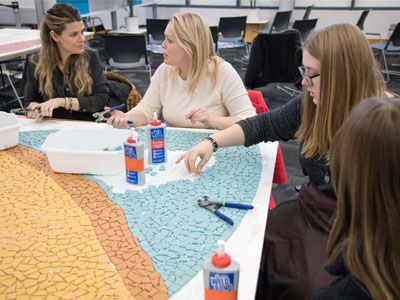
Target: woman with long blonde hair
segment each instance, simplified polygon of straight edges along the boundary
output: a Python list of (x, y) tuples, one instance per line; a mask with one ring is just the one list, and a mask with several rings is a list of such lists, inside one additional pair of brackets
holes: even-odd
[(332, 229), (329, 236), (327, 250), (330, 265), (325, 268), (334, 276), (340, 276), (327, 288), (318, 290), (314, 298), (323, 300), (330, 299), (370, 299), (389, 300), (400, 299), (400, 241), (398, 237), (400, 230), (400, 164), (400, 98), (372, 98), (364, 101), (354, 108), (348, 118), (333, 139), (329, 157), (332, 174), (332, 183), (337, 195), (337, 210)]
[[(324, 269), (326, 243), (331, 226), (331, 219), (336, 207), (336, 197), (332, 186), (327, 156), (333, 137), (349, 114), (352, 107), (366, 98), (376, 96), (385, 97), (385, 86), (381, 72), (377, 65), (367, 39), (355, 26), (348, 24), (337, 24), (316, 31), (308, 38), (303, 47), (303, 67), (298, 68), (303, 78), (304, 93), (278, 109), (244, 120), (222, 131), (212, 135), (178, 158), (177, 163), (184, 159), (188, 172), (198, 174), (217, 148), (238, 145), (250, 146), (261, 142), (298, 139), (300, 146), (300, 161), (304, 174), (308, 176), (298, 193), (289, 201), (283, 202), (270, 212), (268, 217), (258, 283), (257, 299), (310, 299), (315, 290), (330, 283), (332, 278)], [(198, 157), (200, 161), (196, 164)]]
[(84, 26), (79, 13), (77, 9), (68, 4), (62, 3), (56, 3), (47, 12), (42, 22), (40, 35), (41, 39), (41, 47), (40, 54), (32, 57), (27, 66), (27, 84), (25, 96), (25, 105), (30, 111), (27, 115), (38, 120), (44, 117), (50, 117), (70, 119), (93, 120), (92, 113), (101, 110), (109, 104), (108, 87), (97, 52), (85, 48)]
[(178, 127), (219, 128), (225, 128), (244, 118), (255, 115), (255, 110), (252, 105), (240, 77), (230, 64), (215, 55), (211, 33), (209, 28), (205, 22), (199, 15), (192, 13), (183, 13), (174, 15), (167, 26), (165, 32), (165, 39), (162, 45), (163, 49), (164, 63), (160, 65), (153, 76), (149, 87), (141, 102), (130, 111), (125, 114), (118, 111), (112, 112), (113, 116), (108, 120), (108, 124), (121, 128), (126, 127), (128, 120), (133, 121), (136, 126), (146, 125), (151, 121), (154, 112), (161, 114), (168, 125)]

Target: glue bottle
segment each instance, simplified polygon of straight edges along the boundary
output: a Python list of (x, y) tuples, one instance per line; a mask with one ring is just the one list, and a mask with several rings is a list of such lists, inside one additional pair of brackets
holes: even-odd
[(139, 136), (135, 129), (131, 127), (131, 136), (127, 138), (127, 140), (123, 142), (124, 148), (125, 157), (126, 177), (127, 182), (140, 186), (146, 183), (145, 177), (144, 164), (144, 147), (143, 143), (139, 141)]
[(215, 300), (219, 299), (228, 300), (237, 300), (238, 294), (239, 273), (240, 269), (239, 263), (231, 258), (225, 251), (225, 242), (219, 239), (217, 252), (213, 255), (211, 260), (206, 261), (203, 266), (204, 286), (205, 300)]
[(167, 162), (167, 155), (165, 145), (166, 125), (160, 121), (157, 117), (157, 112), (154, 112), (153, 116), (153, 120), (147, 125), (146, 129), (148, 141), (148, 163), (153, 164), (159, 164)]

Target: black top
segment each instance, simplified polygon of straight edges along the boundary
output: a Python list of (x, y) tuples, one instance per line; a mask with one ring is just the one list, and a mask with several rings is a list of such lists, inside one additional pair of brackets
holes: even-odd
[[(93, 121), (93, 112), (103, 111), (105, 106), (109, 106), (109, 91), (107, 81), (104, 75), (100, 60), (97, 53), (89, 49), (85, 49), (85, 53), (88, 57), (89, 63), (89, 74), (93, 80), (93, 91), (91, 95), (86, 95), (81, 97), (77, 97), (77, 89), (72, 80), (71, 79), (72, 92), (64, 81), (64, 75), (58, 67), (54, 70), (53, 85), (55, 95), (54, 98), (74, 97), (78, 98), (80, 110), (71, 112), (63, 107), (59, 107), (53, 111), (53, 118), (71, 119), (80, 120), (88, 120)], [(34, 76), (35, 66), (32, 62), (28, 61), (27, 66), (27, 83), (24, 103), (25, 107), (29, 105), (29, 103), (34, 102), (42, 103), (50, 99), (48, 95), (39, 92), (39, 82)], [(73, 77), (75, 73), (71, 66), (70, 76)]]
[(319, 289), (314, 295), (313, 300), (345, 300), (349, 299), (356, 300), (373, 300), (368, 294), (366, 289), (359, 281), (349, 274), (344, 262), (343, 256), (339, 255), (336, 259), (333, 264), (329, 265), (325, 268), (330, 274), (336, 276), (341, 276), (331, 283), (329, 287)]
[[(302, 94), (294, 98), (289, 102), (282, 106), (274, 110), (257, 115), (238, 122), (244, 131), (246, 147), (262, 142), (274, 141), (295, 139), (295, 134), (300, 126), (302, 118), (303, 109), (302, 102)], [(306, 158), (301, 154), (302, 144), (300, 144), (300, 148), (299, 160), (304, 174), (309, 177), (311, 182), (317, 186), (319, 190), (336, 199), (336, 195), (331, 184), (330, 171), (325, 159), (321, 159), (317, 157)]]

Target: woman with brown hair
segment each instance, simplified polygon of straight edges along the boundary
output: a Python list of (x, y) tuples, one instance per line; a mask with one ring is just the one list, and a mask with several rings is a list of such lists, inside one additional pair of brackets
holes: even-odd
[[(385, 97), (385, 86), (381, 72), (377, 65), (367, 39), (355, 26), (348, 24), (337, 24), (322, 29), (313, 33), (303, 45), (303, 67), (299, 70), (303, 77), (302, 83), (305, 88), (303, 95), (295, 98), (285, 105), (273, 111), (244, 120), (224, 130), (212, 135), (181, 156), (177, 161), (184, 159), (188, 172), (198, 174), (217, 148), (238, 145), (250, 146), (262, 142), (294, 139), (298, 138), (300, 145), (300, 163), (304, 173), (308, 178), (303, 184), (298, 194), (288, 201), (283, 202), (270, 212), (268, 217), (260, 268), (257, 295), (257, 299), (310, 299), (316, 289), (330, 283), (333, 278), (323, 270), (327, 238), (331, 227), (331, 219), (336, 207), (336, 197), (331, 184), (330, 172), (327, 160), (329, 147), (335, 134), (349, 114), (352, 107), (364, 99), (375, 96)], [(196, 165), (196, 160), (199, 156), (201, 161)]]
[(329, 273), (340, 277), (327, 288), (318, 290), (313, 299), (319, 300), (342, 299), (370, 299), (389, 300), (400, 299), (400, 241), (398, 237), (400, 230), (400, 164), (400, 98), (372, 98), (364, 101), (352, 110), (350, 115), (333, 139), (330, 151), (330, 163), (332, 174), (332, 183), (337, 195), (337, 210), (332, 229), (329, 236), (327, 250), (330, 265), (326, 267)]
[(84, 47), (85, 38), (83, 34), (84, 27), (79, 13), (77, 9), (65, 3), (56, 3), (47, 12), (43, 20), (40, 34), (41, 38), (41, 47), (40, 54), (32, 57), (27, 66), (27, 84), (25, 96), (25, 105), (30, 111), (27, 115), (38, 120), (46, 117), (86, 120), (94, 120), (92, 114), (97, 111), (102, 111), (109, 101), (107, 82), (97, 53)]

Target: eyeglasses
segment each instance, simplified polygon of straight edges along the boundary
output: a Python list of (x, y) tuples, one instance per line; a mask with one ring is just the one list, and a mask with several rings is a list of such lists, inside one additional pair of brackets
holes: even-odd
[(312, 79), (317, 77), (321, 75), (320, 74), (312, 75), (308, 75), (306, 72), (304, 67), (302, 66), (298, 67), (298, 68), (301, 75), (311, 87), (312, 86), (314, 85)]

